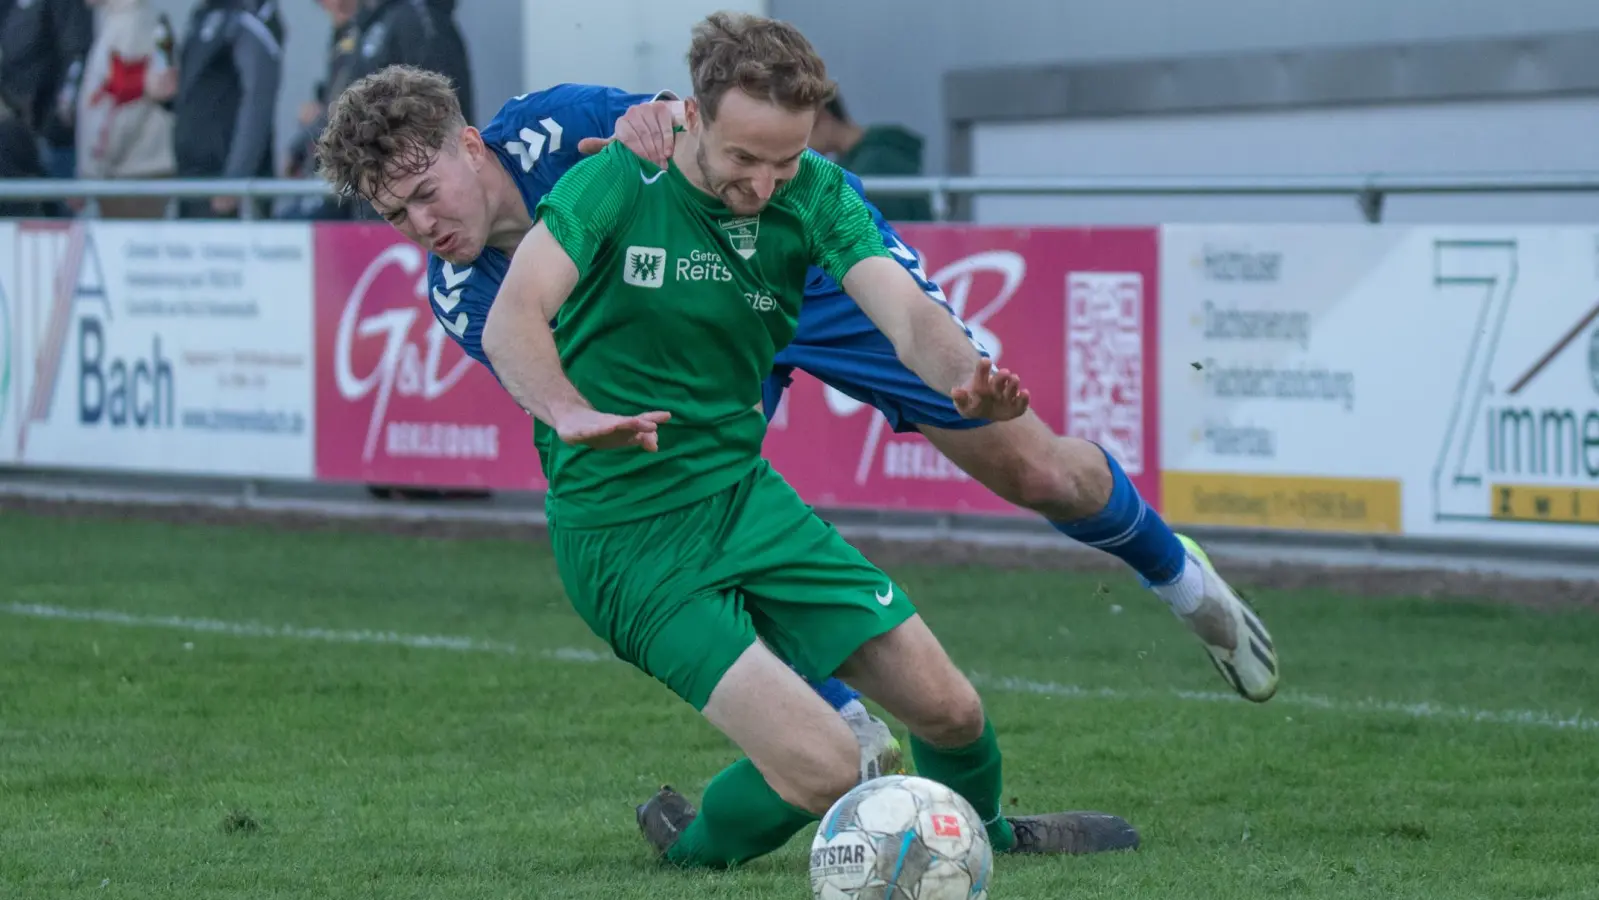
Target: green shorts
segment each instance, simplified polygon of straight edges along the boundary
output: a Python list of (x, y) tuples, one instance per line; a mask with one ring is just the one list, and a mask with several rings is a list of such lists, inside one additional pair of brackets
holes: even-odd
[(646, 520), (603, 528), (552, 528), (551, 540), (561, 577), (575, 610), (618, 656), (660, 681), (700, 711), (725, 673), (757, 638), (813, 682), (827, 678), (865, 642), (889, 631), (916, 613), (905, 593), (811, 510), (763, 458), (734, 486), (693, 504)]

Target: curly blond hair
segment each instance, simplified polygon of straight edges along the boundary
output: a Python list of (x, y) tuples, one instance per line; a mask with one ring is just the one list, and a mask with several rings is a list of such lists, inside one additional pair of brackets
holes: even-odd
[(320, 174), (342, 196), (371, 200), (395, 180), (424, 171), (447, 145), (452, 145), (467, 124), (451, 80), (438, 73), (407, 65), (391, 65), (355, 81), (330, 105), (325, 128), (317, 141), (316, 154)]

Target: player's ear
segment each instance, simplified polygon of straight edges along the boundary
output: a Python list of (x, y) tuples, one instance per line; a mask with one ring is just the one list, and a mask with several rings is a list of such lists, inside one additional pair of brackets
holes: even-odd
[(486, 145), (479, 131), (473, 126), (467, 125), (462, 130), (458, 138), (458, 146), (461, 152), (475, 168), (482, 160), (486, 158)]
[(691, 97), (683, 101), (684, 126), (691, 132), (697, 132), (700, 127), (700, 110), (697, 98)]

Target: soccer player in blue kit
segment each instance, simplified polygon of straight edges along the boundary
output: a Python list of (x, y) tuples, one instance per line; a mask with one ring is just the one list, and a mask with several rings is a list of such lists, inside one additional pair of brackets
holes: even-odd
[[(360, 102), (334, 105), (317, 151), (324, 170), (360, 173), (335, 188), (365, 198), (397, 230), (429, 251), (429, 297), (437, 321), (467, 354), (493, 371), (481, 344), (483, 326), (517, 247), (533, 226), (533, 210), (564, 172), (611, 140), (619, 140), (641, 157), (665, 165), (682, 105), (669, 94), (637, 94), (603, 86), (564, 84), (512, 98), (481, 131), (466, 122), (446, 78), (418, 69), (394, 66), (366, 77), (347, 88)], [(896, 432), (919, 431), (945, 456), (1003, 499), (1038, 513), (1063, 535), (1121, 558), (1200, 640), (1231, 689), (1251, 701), (1265, 702), (1277, 691), (1278, 667), (1274, 645), (1257, 615), (1220, 575), (1195, 541), (1175, 533), (1143, 499), (1115, 459), (1093, 442), (1055, 435), (1034, 413), (1004, 423), (962, 418), (949, 399), (927, 385), (897, 358), (895, 348), (833, 278), (815, 268), (811, 271), (795, 340), (779, 352), (764, 391), (764, 411), (769, 418), (796, 368), (881, 411)], [(868, 713), (851, 687), (831, 679), (813, 686), (849, 722), (863, 748), (863, 778), (900, 768), (900, 747), (887, 727)], [(948, 306), (940, 289), (928, 280), (921, 258), (872, 207), (884, 244), (921, 285), (931, 301)], [(340, 122), (345, 106), (383, 110), (382, 121)], [(771, 177), (752, 159), (748, 178)], [(850, 174), (849, 183), (864, 197), (860, 181)]]

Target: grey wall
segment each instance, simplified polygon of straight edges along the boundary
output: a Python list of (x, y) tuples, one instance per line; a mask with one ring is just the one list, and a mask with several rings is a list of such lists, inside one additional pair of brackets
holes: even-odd
[(942, 76), (945, 71), (980, 66), (1121, 59), (1383, 42), (1512, 35), (1599, 27), (1599, 3), (1584, 0), (1118, 0), (771, 0), (772, 14), (798, 24), (817, 45), (858, 117), (868, 121), (899, 121), (925, 134), (930, 173), (944, 170), (946, 149), (943, 137)]
[[(1592, 148), (1599, 146), (1599, 96), (1579, 96), (1508, 102), (1473, 102), (1335, 107), (1300, 111), (1231, 113), (978, 124), (973, 137), (973, 174), (1115, 176), (1131, 172), (1152, 176), (1318, 177), (1334, 175), (1447, 176), (1491, 182), (1495, 173), (1564, 173), (1595, 170)], [(972, 218), (982, 223), (1115, 225), (1190, 222), (1364, 222), (1355, 198), (1347, 197), (1225, 197), (1203, 196), (1129, 197), (990, 196), (977, 198)], [(1398, 223), (1591, 223), (1599, 220), (1599, 194), (1501, 194), (1393, 195), (1384, 203), (1383, 220)]]
[[(517, 0), (458, 0), (456, 19), (464, 37), (471, 60), (478, 121), (492, 114), (504, 100), (522, 92), (522, 4)], [(278, 0), (286, 32), (284, 44), (285, 64), (276, 117), (276, 136), (278, 151), (296, 129), (297, 115), (301, 103), (311, 98), (313, 86), (325, 70), (326, 53), (331, 30), (328, 17), (313, 0)], [(192, 0), (151, 0), (154, 7), (169, 14), (181, 37), (193, 5)]]
[[(1134, 58), (1198, 53), (1599, 28), (1599, 3), (1573, 0), (1206, 0), (903, 0), (770, 0), (771, 14), (798, 23), (824, 53), (849, 102), (864, 120), (899, 120), (927, 135), (929, 171), (941, 171), (945, 164), (941, 83), (945, 71), (977, 66)], [(456, 15), (468, 42), (479, 101), (478, 120), (490, 116), (501, 100), (523, 92), (523, 4), (517, 0), (460, 0)], [(326, 17), (313, 0), (279, 0), (287, 29), (285, 77), (277, 116), (280, 143), (292, 130), (296, 111), (321, 71), (329, 29)], [(193, 0), (152, 0), (182, 28)]]
[(767, 0), (582, 0), (576, 3), (553, 3), (546, 0), (525, 0), (523, 18), (524, 44), (529, 50), (522, 60), (527, 89), (566, 82), (610, 85), (642, 93), (669, 89), (685, 97), (692, 91), (686, 58), (693, 26), (708, 14), (720, 10), (767, 14)]

